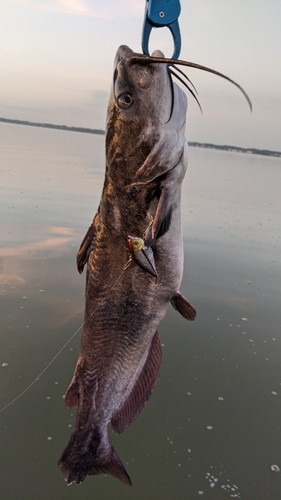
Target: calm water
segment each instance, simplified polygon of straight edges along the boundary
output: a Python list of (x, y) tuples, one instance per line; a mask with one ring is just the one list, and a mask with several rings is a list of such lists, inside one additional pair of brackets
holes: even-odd
[[(71, 379), (78, 353), (80, 334), (75, 337), (49, 368), (24, 396), (0, 414), (1, 453), (0, 458), (0, 500), (89, 500), (193, 500), (199, 498), (218, 500), (237, 498), (244, 500), (281, 499), (281, 473), (271, 471), (271, 465), (276, 464), (281, 468), (281, 259), (281, 159), (190, 148), (189, 169), (184, 183), (182, 208), (185, 249), (185, 271), (181, 290), (197, 308), (198, 317), (194, 323), (187, 322), (171, 308), (159, 329), (163, 348), (163, 361), (160, 381), (148, 405), (125, 432), (112, 440), (133, 481), (133, 488), (128, 488), (110, 476), (88, 477), (83, 485), (67, 487), (56, 463), (68, 440), (75, 413), (65, 408), (62, 397)], [(104, 160), (104, 138), (99, 136), (0, 124), (0, 340), (0, 408), (4, 406), (31, 383), (83, 322), (85, 275), (79, 276), (75, 266), (75, 254), (97, 207), (103, 182)]]

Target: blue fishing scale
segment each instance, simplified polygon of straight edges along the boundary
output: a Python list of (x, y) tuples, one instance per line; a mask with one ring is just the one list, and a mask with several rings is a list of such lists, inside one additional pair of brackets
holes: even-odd
[(180, 0), (146, 0), (145, 13), (142, 35), (142, 50), (145, 55), (150, 56), (148, 47), (149, 43), (149, 39), (152, 28), (156, 28), (167, 27), (170, 31), (172, 35), (174, 43), (174, 51), (172, 59), (178, 59), (181, 48), (181, 38), (178, 20), (181, 11)]

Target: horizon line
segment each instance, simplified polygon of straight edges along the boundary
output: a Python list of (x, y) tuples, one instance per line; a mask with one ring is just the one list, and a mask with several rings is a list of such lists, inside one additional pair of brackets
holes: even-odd
[[(25, 120), (10, 119), (6, 118), (0, 117), (0, 122), (13, 124), (30, 126), (60, 130), (76, 132), (84, 133), (88, 133), (101, 135), (105, 135), (105, 130), (99, 129), (94, 129), (82, 127), (73, 126), (59, 125), (47, 123), (36, 122), (32, 122)], [(235, 152), (241, 152), (251, 154), (255, 154), (278, 157), (281, 157), (281, 152), (264, 149), (254, 148), (244, 148), (239, 146), (223, 145), (218, 145), (211, 143), (204, 143), (193, 141), (188, 141), (189, 146), (194, 147), (198, 147), (212, 149), (225, 150)]]

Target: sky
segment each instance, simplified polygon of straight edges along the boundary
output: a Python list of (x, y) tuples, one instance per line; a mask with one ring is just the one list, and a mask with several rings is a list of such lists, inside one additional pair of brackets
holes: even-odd
[[(118, 45), (125, 44), (137, 52), (141, 52), (141, 36), (144, 14), (145, 0), (0, 0), (0, 117), (74, 126), (104, 129), (107, 104), (112, 78), (113, 61)], [(179, 19), (182, 41), (180, 58), (211, 67), (225, 74), (243, 86), (253, 102), (252, 114), (245, 99), (236, 87), (213, 75), (189, 68), (185, 70), (197, 89), (203, 112), (203, 116), (191, 95), (187, 117), (187, 136), (189, 141), (206, 142), (281, 151), (281, 0), (181, 0), (181, 14)], [(158, 48), (169, 58), (173, 52), (173, 44), (169, 29), (153, 29), (150, 41), (150, 52)]]

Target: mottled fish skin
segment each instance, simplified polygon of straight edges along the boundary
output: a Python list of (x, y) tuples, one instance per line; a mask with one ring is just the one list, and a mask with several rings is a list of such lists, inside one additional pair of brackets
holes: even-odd
[[(87, 261), (85, 320), (79, 356), (74, 376), (65, 397), (66, 407), (77, 408), (76, 422), (68, 444), (59, 461), (59, 465), (68, 483), (81, 483), (87, 475), (106, 473), (114, 475), (126, 484), (131, 484), (129, 476), (108, 439), (107, 426), (109, 422), (116, 433), (122, 432), (138, 414), (150, 396), (157, 382), (161, 360), (161, 350), (157, 328), (165, 314), (170, 300), (175, 308), (188, 319), (195, 319), (195, 310), (178, 291), (181, 283), (183, 268), (183, 257), (180, 206), (180, 190), (187, 166), (187, 144), (185, 138), (185, 124), (187, 101), (185, 94), (171, 79), (166, 64), (128, 65), (126, 59), (135, 53), (125, 45), (117, 50), (114, 66), (114, 82), (108, 106), (106, 137), (106, 167), (104, 187), (99, 208), (77, 255), (77, 265), (80, 273)], [(130, 257), (126, 238), (132, 234), (144, 239), (153, 254), (157, 277), (144, 269)], [(156, 55), (163, 55), (157, 50)]]

